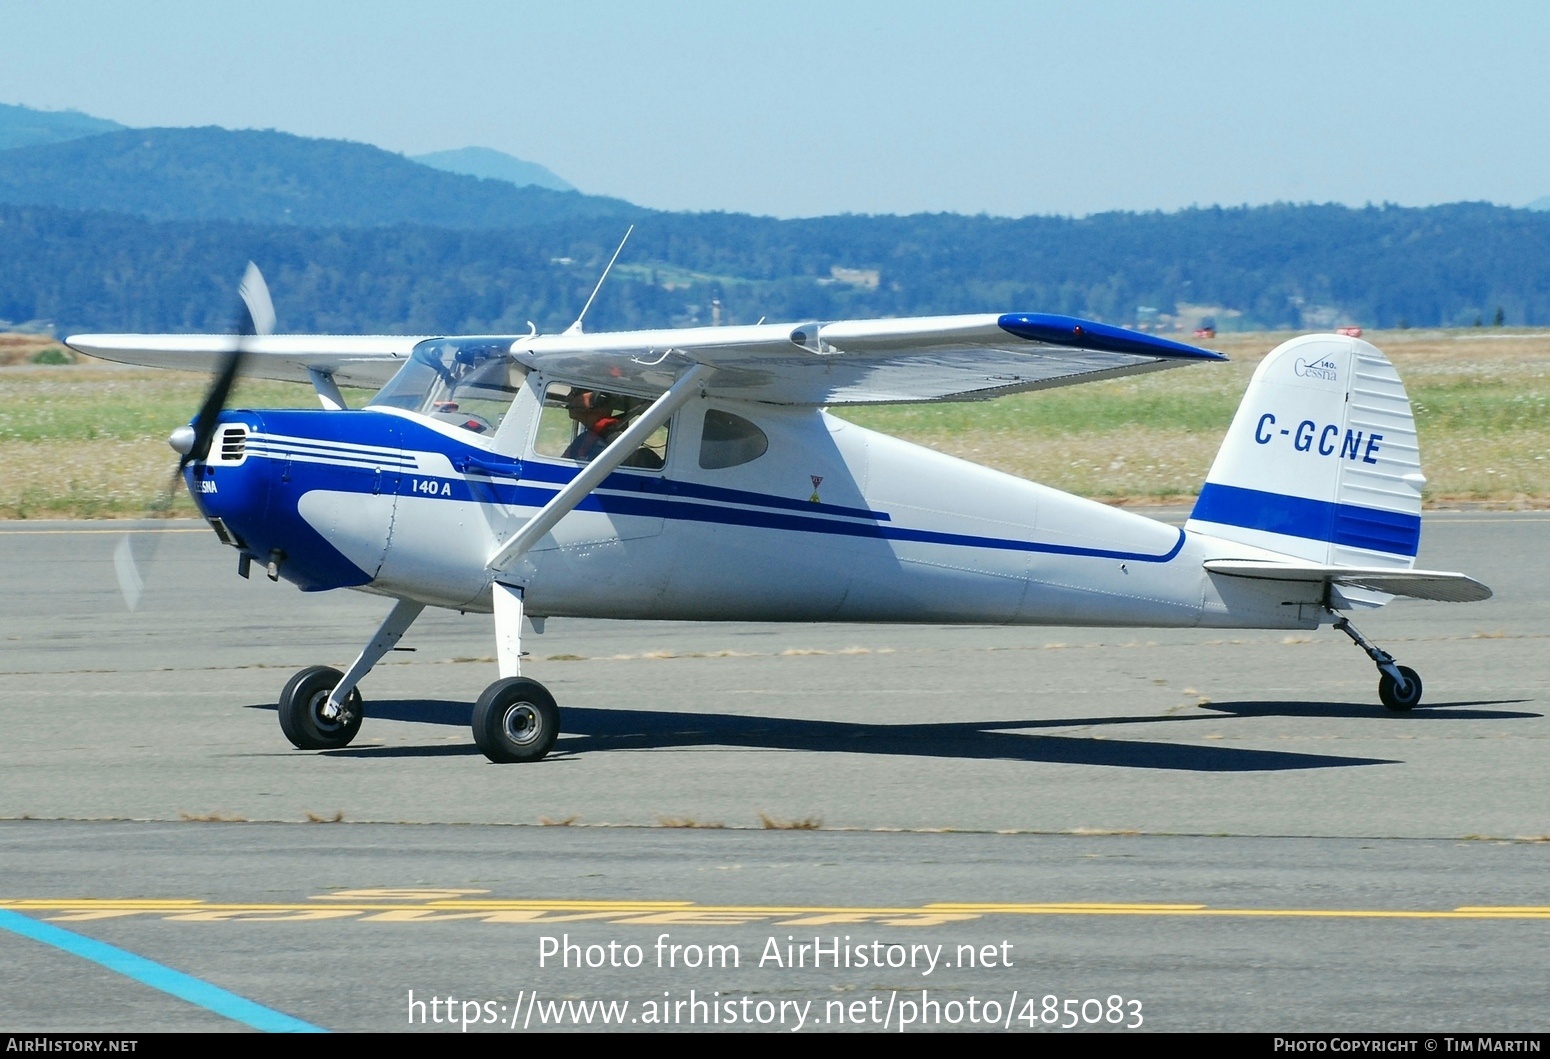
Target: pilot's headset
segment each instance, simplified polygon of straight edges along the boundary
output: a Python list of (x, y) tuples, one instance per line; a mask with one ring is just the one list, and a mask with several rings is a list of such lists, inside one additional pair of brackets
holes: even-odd
[(580, 398), (577, 402), (584, 411), (600, 411), (611, 412), (615, 410), (615, 400), (612, 395), (598, 391), (589, 390), (572, 391), (572, 396)]

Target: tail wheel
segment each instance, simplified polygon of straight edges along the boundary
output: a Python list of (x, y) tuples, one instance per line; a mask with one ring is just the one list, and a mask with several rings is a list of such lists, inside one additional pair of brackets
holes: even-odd
[(472, 721), (474, 739), (482, 752), (492, 761), (500, 763), (535, 761), (542, 759), (552, 749), (560, 728), (559, 710), (552, 696), (542, 684), (528, 678), (514, 677), (500, 680), (489, 686), (475, 705)]
[(1398, 670), (1405, 680), (1405, 685), (1402, 690), (1392, 676), (1386, 672), (1381, 674), (1379, 688), (1379, 695), (1382, 702), (1388, 709), (1395, 711), (1408, 711), (1421, 702), (1422, 692), (1422, 681), (1414, 669), (1399, 665)]
[(358, 689), (352, 689), (344, 703), (345, 716), (341, 718), (326, 718), (321, 709), (344, 675), (332, 667), (316, 666), (304, 669), (293, 676), (282, 691), (278, 704), (279, 721), (282, 731), (293, 745), (304, 750), (336, 749), (348, 745), (358, 733), (363, 717), (363, 703)]

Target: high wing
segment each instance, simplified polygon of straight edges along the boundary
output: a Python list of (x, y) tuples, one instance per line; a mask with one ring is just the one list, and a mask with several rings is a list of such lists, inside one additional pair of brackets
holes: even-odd
[(1461, 573), (1410, 569), (1345, 567), (1332, 565), (1279, 563), (1243, 560), (1208, 560), (1202, 565), (1210, 572), (1244, 578), (1302, 583), (1319, 583), (1336, 587), (1349, 587), (1419, 599), (1449, 602), (1479, 601), (1490, 598), (1493, 593), (1487, 586)]
[(796, 405), (832, 405), (972, 400), (1164, 369), (1204, 360), (1226, 360), (1221, 354), (1104, 324), (1049, 314), (978, 314), (974, 315), (542, 336), (518, 339), (511, 350), (517, 360), (548, 375), (593, 388), (660, 393), (694, 363), (714, 369), (704, 386), (705, 393), (734, 399)]
[[(512, 339), (511, 355), (524, 365), (578, 386), (646, 395), (660, 393), (696, 363), (707, 367), (703, 392), (726, 398), (790, 405), (831, 405), (971, 400), (1165, 369), (1225, 357), (1210, 351), (1100, 323), (1049, 314), (978, 314), (954, 316), (616, 332), (525, 336)], [(330, 375), (342, 385), (380, 386), (398, 369), (420, 338), (411, 336), (280, 336), (246, 338), (243, 375), (305, 383), (313, 371)], [(148, 366), (213, 372), (236, 339), (217, 335), (77, 335), (66, 340), (71, 347), (94, 357)]]
[[(340, 385), (378, 388), (396, 373), (416, 344), (424, 339), (419, 336), (347, 336), (271, 335), (241, 339), (246, 355), (242, 367), (242, 375), (282, 381), (310, 382), (310, 370), (329, 375)], [(143, 366), (212, 373), (218, 370), (238, 339), (230, 335), (184, 335), (87, 334), (70, 336), (65, 343), (82, 353), (105, 360)]]

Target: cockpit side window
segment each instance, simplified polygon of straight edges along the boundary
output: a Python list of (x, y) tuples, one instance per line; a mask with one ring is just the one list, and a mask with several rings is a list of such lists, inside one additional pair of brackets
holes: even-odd
[(743, 417), (715, 409), (708, 409), (704, 416), (699, 456), (699, 467), (706, 469), (723, 469), (747, 463), (763, 455), (768, 449), (768, 437), (758, 426)]
[[(594, 459), (652, 403), (650, 399), (637, 398), (560, 384), (552, 384), (546, 389), (533, 451), (539, 455), (585, 463)], [(620, 466), (657, 471), (665, 466), (670, 427), (665, 424), (652, 433)]]
[(408, 361), (368, 405), (403, 408), (487, 437), (493, 435), (522, 385), (527, 370), (507, 356), (511, 339), (438, 339), (420, 343), (414, 349)]

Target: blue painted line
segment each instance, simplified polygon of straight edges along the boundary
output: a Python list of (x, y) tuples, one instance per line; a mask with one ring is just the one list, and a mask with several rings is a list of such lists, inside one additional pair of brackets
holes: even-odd
[(361, 457), (331, 453), (323, 453), (301, 449), (284, 448), (262, 444), (253, 444), (246, 450), (249, 456), (266, 458), (279, 461), (292, 457), (303, 457), (315, 459), (325, 459), (329, 464), (374, 470), (381, 468), (386, 471), (412, 471), (417, 465), (409, 461), (393, 462), (377, 458)]
[(249, 450), (261, 450), (290, 455), (304, 455), (322, 458), (372, 462), (386, 464), (401, 464), (411, 466), (415, 464), (414, 458), (400, 453), (386, 454), (363, 452), (303, 444), (287, 441), (275, 441), (250, 434), (245, 446)]
[(31, 918), (13, 911), (0, 909), (0, 927), (91, 961), (141, 983), (258, 1030), (268, 1032), (328, 1032), (321, 1028), (261, 1005), (211, 984), (112, 945)]
[(1208, 482), (1202, 489), (1190, 518), (1199, 520), (1298, 537), (1414, 558), (1418, 551), (1422, 521), (1419, 516), (1349, 504), (1334, 503)]
[(787, 515), (779, 513), (715, 507), (687, 502), (666, 504), (628, 496), (592, 494), (577, 507), (614, 513), (770, 529), (993, 550), (1043, 553), (1150, 563), (1170, 562), (1182, 549), (1186, 536), (1183, 529), (1170, 549), (1160, 554), (1154, 554), (991, 537)]
[(320, 450), (325, 453), (384, 459), (402, 459), (402, 452), (396, 447), (369, 446), (329, 440), (322, 440), (261, 432), (250, 432), (247, 436), (248, 444), (264, 444)]
[[(613, 472), (600, 484), (599, 489), (637, 492), (793, 510), (877, 521), (890, 521), (891, 515), (872, 510), (792, 498), (745, 490), (683, 481), (663, 476)], [(513, 465), (516, 473), (509, 476), (536, 482), (566, 484), (583, 468), (555, 466), (535, 459)]]
[[(1169, 549), (1158, 554), (917, 529), (882, 524), (717, 506), (687, 501), (665, 501), (638, 494), (595, 492), (577, 504), (577, 510), (745, 527), (1005, 551), (1015, 551), (1151, 563), (1169, 563), (1179, 554), (1186, 539), (1182, 529)], [(508, 506), (540, 508), (556, 494), (553, 490), (525, 484), (432, 479), (452, 485), (451, 494), (404, 494), (414, 498), (446, 502), (475, 502)], [(299, 468), (293, 468), (299, 496), (316, 489), (365, 493), (365, 487), (322, 472), (307, 478)], [(607, 480), (598, 490), (608, 488)]]
[[(889, 513), (726, 487), (686, 482), (659, 475), (615, 471), (578, 505), (579, 510), (687, 521), (1007, 551), (1016, 551), (1152, 563), (1168, 563), (1178, 555), (1186, 538), (1182, 529), (1170, 549), (1157, 554), (905, 528), (893, 524)], [(416, 474), (405, 469), (384, 467), (384, 476), (397, 469), (407, 476), (450, 486), (450, 493), (401, 494), (418, 498), (539, 508), (555, 495), (551, 488), (571, 481), (583, 468), (536, 459), (515, 460), (456, 443), (423, 427), (403, 442), (407, 452), (429, 451), (446, 455), (460, 471), (481, 476), (458, 479)], [(1218, 354), (1076, 318), (1023, 314), (1017, 318), (1003, 317), (1002, 323), (1080, 325), (1089, 340), (1095, 332), (1107, 336), (1108, 348), (1136, 340), (1149, 356), (1163, 355), (1164, 347), (1174, 347), (1172, 354), (1224, 359)], [(366, 484), (327, 471), (329, 464), (294, 463), (290, 471), (298, 497), (313, 489), (353, 492), (368, 492)], [(291, 423), (316, 424), (319, 416), (336, 426), (345, 414), (307, 411), (264, 412), (270, 439), (282, 428), (301, 430)], [(362, 427), (399, 429), (406, 421), (376, 412), (353, 422)], [(765, 509), (753, 511), (711, 505), (721, 502)], [(342, 580), (314, 587), (329, 588), (365, 583)]]

